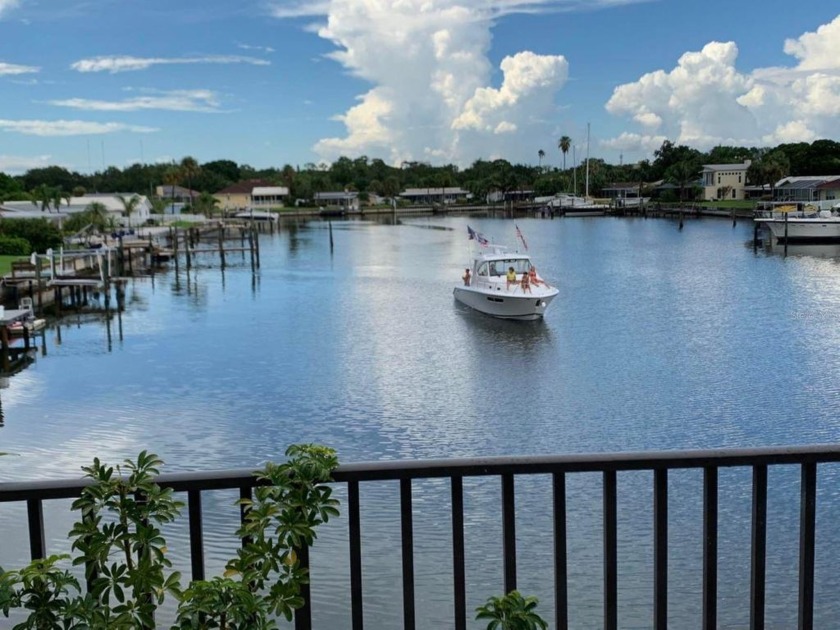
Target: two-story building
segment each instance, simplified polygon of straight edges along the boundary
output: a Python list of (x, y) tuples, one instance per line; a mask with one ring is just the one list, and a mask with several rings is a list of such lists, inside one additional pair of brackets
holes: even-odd
[(712, 164), (704, 165), (701, 175), (704, 200), (741, 200), (745, 199), (744, 191), (747, 180), (747, 171), (751, 164), (751, 160), (746, 160), (740, 164)]
[(289, 194), (289, 188), (280, 186), (276, 186), (272, 183), (264, 180), (255, 179), (236, 183), (214, 194), (219, 203), (219, 207), (226, 211), (237, 210), (247, 210), (254, 209), (265, 210), (282, 207)]

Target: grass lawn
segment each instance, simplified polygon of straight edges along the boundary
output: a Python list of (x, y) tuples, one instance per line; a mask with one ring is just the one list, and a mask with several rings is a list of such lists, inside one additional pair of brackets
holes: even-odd
[(16, 260), (28, 260), (28, 257), (24, 257), (12, 255), (0, 255), (0, 276), (3, 276), (11, 272), (11, 263)]

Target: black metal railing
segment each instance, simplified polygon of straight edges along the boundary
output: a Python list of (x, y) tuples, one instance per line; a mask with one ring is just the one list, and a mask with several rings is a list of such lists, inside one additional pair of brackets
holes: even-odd
[[(566, 482), (568, 474), (587, 472), (603, 475), (604, 628), (612, 630), (618, 626), (617, 472), (623, 471), (653, 471), (653, 628), (663, 630), (667, 627), (668, 585), (668, 475), (670, 470), (703, 469), (703, 495), (702, 629), (711, 630), (717, 627), (718, 575), (718, 473), (720, 468), (747, 467), (752, 469), (750, 628), (764, 628), (767, 521), (767, 478), (769, 465), (799, 465), (801, 481), (800, 495), (798, 628), (805, 630), (813, 628), (817, 464), (840, 461), (840, 446), (819, 445), (799, 447), (551, 456), (402, 461), (345, 464), (335, 471), (335, 484), (346, 484), (352, 629), (363, 629), (363, 602), (360, 482), (399, 480), (404, 629), (415, 629), (414, 568), (414, 533), (412, 503), (412, 480), (449, 477), (451, 486), (452, 566), (454, 581), (454, 629), (465, 630), (467, 621), (466, 598), (463, 478), (492, 475), (501, 478), (502, 557), (505, 593), (517, 588), (516, 513), (515, 478), (520, 475), (551, 475), (552, 482), (554, 554), (554, 593), (557, 629), (568, 628), (568, 592)], [(202, 491), (239, 489), (241, 498), (250, 497), (256, 481), (249, 469), (215, 472), (162, 475), (158, 480), (161, 485), (187, 494), (192, 579), (204, 579), (203, 531), (201, 512)], [(85, 484), (84, 480), (0, 483), (0, 502), (27, 502), (31, 558), (45, 557), (43, 501), (78, 497)], [(307, 603), (295, 616), (296, 630), (312, 627), (308, 586), (304, 593)], [(298, 557), (308, 567), (308, 549)]]

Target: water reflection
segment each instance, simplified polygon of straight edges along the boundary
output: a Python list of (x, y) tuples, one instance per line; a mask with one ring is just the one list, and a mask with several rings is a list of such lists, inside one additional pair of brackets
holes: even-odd
[(553, 334), (551, 328), (544, 319), (540, 319), (532, 321), (518, 321), (496, 318), (477, 311), (453, 299), (453, 304), (456, 312), (467, 328), (466, 335), (479, 347), (491, 350), (495, 353), (502, 353), (512, 351), (527, 354), (540, 348), (550, 347), (553, 341)]
[(840, 243), (820, 244), (789, 244), (786, 249), (784, 244), (773, 243), (765, 246), (765, 251), (772, 255), (814, 257), (821, 258), (840, 259)]

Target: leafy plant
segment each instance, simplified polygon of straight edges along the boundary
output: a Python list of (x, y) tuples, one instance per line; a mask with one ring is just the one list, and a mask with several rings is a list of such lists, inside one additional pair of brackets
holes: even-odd
[(143, 450), (135, 462), (126, 459), (123, 466), (109, 467), (95, 459), (92, 466), (83, 468), (87, 477), (94, 481), (73, 504), (73, 510), (81, 510), (82, 520), (76, 523), (70, 533), (75, 539), (71, 548), (81, 554), (72, 561), (74, 565), (84, 565), (89, 587), (89, 594), (98, 605), (97, 621), (110, 626), (154, 626), (154, 611), (163, 602), (167, 591), (178, 596), (180, 574), (176, 572), (166, 575), (164, 571), (172, 565), (165, 555), (166, 547), (158, 525), (174, 521), (184, 503), (174, 500), (171, 489), (163, 489), (153, 481), (163, 461)]
[[(287, 461), (282, 464), (269, 463), (254, 475), (264, 484), (255, 487), (253, 500), (240, 500), (246, 509), (245, 521), (237, 533), (243, 541), (236, 558), (228, 563), (225, 578), (238, 577), (240, 585), (245, 585), (252, 594), (260, 598), (260, 605), (255, 608), (249, 624), (229, 627), (271, 628), (270, 616), (281, 616), (291, 621), (295, 609), (304, 604), (300, 588), (309, 581), (308, 570), (300, 565), (298, 553), (302, 547), (312, 545), (316, 537), (316, 528), (338, 514), (338, 501), (330, 497), (333, 489), (326, 485), (338, 463), (335, 450), (317, 445), (291, 445), (286, 451)], [(185, 618), (194, 619), (197, 610), (210, 618), (222, 620), (221, 612), (228, 598), (234, 596), (243, 597), (242, 593), (234, 590), (230, 580), (221, 580), (201, 586), (199, 590), (185, 592), (179, 610), (179, 622)], [(207, 604), (214, 600), (221, 608), (209, 611)], [(199, 627), (192, 625), (181, 625), (180, 627)]]
[(489, 620), (486, 630), (546, 630), (548, 625), (534, 610), (538, 603), (538, 599), (532, 596), (523, 597), (518, 591), (514, 590), (502, 597), (490, 597), (484, 605), (476, 609), (476, 620)]
[(176, 625), (173, 630), (213, 629), (228, 630), (271, 630), (277, 627), (275, 622), (269, 617), (267, 602), (252, 591), (248, 584), (225, 577), (217, 577), (209, 581), (195, 581), (183, 592)]
[(299, 551), (315, 542), (317, 526), (338, 515), (338, 501), (331, 497), (332, 489), (326, 485), (338, 463), (334, 449), (308, 444), (291, 446), (286, 452), (288, 460), (281, 464), (270, 463), (255, 473), (259, 481), (253, 500), (239, 501), (248, 512), (238, 533), (243, 543), (235, 558), (229, 561), (225, 575), (206, 581), (194, 581), (182, 592), (179, 572), (167, 572), (171, 567), (159, 526), (176, 520), (184, 504), (155, 482), (162, 460), (146, 451), (114, 468), (96, 460), (82, 471), (92, 482), (72, 505), (82, 515), (71, 531), (74, 566), (84, 564), (88, 590), (83, 596), (75, 576), (56, 565), (71, 556), (56, 556), (34, 561), (20, 571), (0, 572), (0, 611), (7, 618), (13, 608), (31, 611), (28, 618), (14, 630), (146, 629), (155, 627), (154, 614), (169, 593), (179, 599), (175, 629), (274, 630), (279, 615), (291, 620), (295, 610), (304, 604), (300, 589), (309, 580), (308, 570), (300, 565)]
[(5, 572), (0, 569), (0, 610), (7, 618), (11, 609), (21, 608), (31, 612), (25, 621), (14, 626), (14, 630), (45, 630), (79, 628), (72, 609), (71, 600), (73, 591), (80, 593), (78, 581), (66, 570), (56, 566), (60, 561), (68, 559), (67, 555), (54, 555), (45, 559), (35, 560), (22, 570)]

